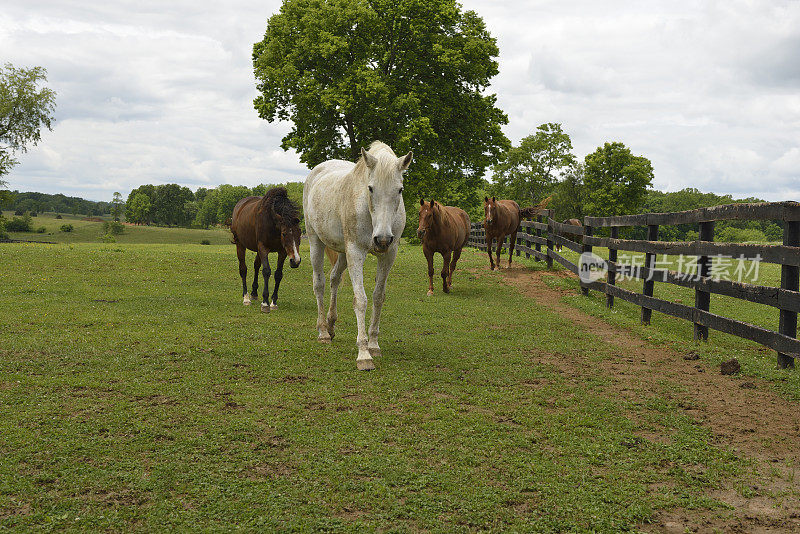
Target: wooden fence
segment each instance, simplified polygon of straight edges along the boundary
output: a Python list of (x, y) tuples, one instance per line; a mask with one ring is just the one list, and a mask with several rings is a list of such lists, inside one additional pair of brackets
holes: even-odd
[[(552, 220), (552, 210), (546, 210), (534, 221), (523, 221), (517, 237), (516, 252), (546, 262), (550, 268), (554, 260), (578, 275), (583, 266), (574, 264), (555, 250), (555, 244), (579, 253), (592, 252), (594, 246), (609, 248), (608, 258), (603, 260), (608, 271), (606, 280), (580, 281), (583, 294), (596, 290), (605, 294), (608, 307), (613, 307), (615, 297), (641, 306), (641, 324), (649, 324), (653, 310), (694, 323), (694, 339), (707, 341), (709, 328), (753, 341), (777, 351), (777, 362), (780, 368), (794, 367), (794, 359), (800, 357), (800, 342), (797, 338), (797, 318), (800, 307), (800, 204), (795, 202), (752, 204), (735, 204), (678, 212), (602, 217), (585, 217), (583, 227), (564, 224)], [(713, 242), (715, 222), (722, 220), (777, 220), (783, 223), (783, 245), (721, 243)], [(764, 286), (722, 279), (711, 272), (713, 258), (719, 258), (718, 262), (748, 259), (781, 265), (781, 288)], [(768, 305), (778, 309), (778, 327), (775, 331), (710, 312), (710, 297), (712, 293), (741, 299), (749, 302)], [(695, 306), (690, 306), (653, 297), (656, 281), (695, 289)], [(696, 241), (671, 242), (658, 240), (659, 226), (697, 223), (699, 235)], [(692, 258), (695, 271), (691, 277), (673, 270), (656, 268), (658, 255), (687, 255)], [(647, 226), (647, 240), (619, 239), (619, 228), (634, 226)], [(485, 235), (481, 222), (472, 225), (469, 245), (486, 251)], [(641, 293), (626, 290), (615, 285), (619, 275), (641, 279), (643, 284)], [(618, 261), (619, 250), (646, 254), (641, 266), (623, 264)], [(596, 228), (608, 228), (609, 237), (594, 236)]]

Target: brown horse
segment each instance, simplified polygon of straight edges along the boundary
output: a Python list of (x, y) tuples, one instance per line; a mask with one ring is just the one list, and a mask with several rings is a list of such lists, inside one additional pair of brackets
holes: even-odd
[(534, 216), (546, 207), (551, 197), (546, 198), (538, 206), (521, 209), (514, 200), (497, 200), (494, 196), (490, 199), (485, 197), (484, 207), (485, 215), (484, 225), (485, 235), (491, 270), (495, 270), (495, 263), (492, 257), (492, 243), (494, 239), (498, 239), (496, 254), (497, 258), (497, 268), (500, 269), (500, 254), (505, 236), (510, 234), (509, 253), (509, 266), (510, 268), (516, 240), (516, 236), (522, 219)]
[[(257, 196), (246, 197), (238, 202), (234, 208), (231, 224), (231, 228), (239, 262), (239, 272), (242, 280), (244, 305), (248, 305), (258, 297), (258, 272), (263, 263), (264, 292), (261, 307), (261, 312), (269, 312), (271, 308), (277, 308), (277, 294), (283, 274), (283, 268), (286, 257), (290, 256), (290, 267), (295, 268), (300, 265), (301, 259), (298, 251), (301, 237), (297, 207), (288, 197), (286, 189), (282, 187), (276, 187), (268, 191), (263, 197)], [(247, 269), (245, 258), (247, 249), (257, 252), (254, 264), (255, 275), (250, 296), (247, 290)], [(268, 299), (270, 268), (268, 257), (269, 252), (278, 252), (278, 265), (274, 275), (275, 283), (271, 304)]]
[[(561, 223), (566, 224), (577, 226), (582, 226), (581, 220), (574, 218), (570, 219), (566, 219)], [(581, 236), (576, 234), (566, 233), (562, 236), (574, 242), (578, 242), (581, 240)], [(557, 251), (562, 251), (562, 244), (556, 244), (555, 247)]]
[(455, 270), (457, 261), (460, 257), (462, 249), (468, 241), (470, 230), (470, 220), (466, 212), (458, 207), (444, 206), (432, 200), (427, 204), (421, 198), (420, 202), (418, 236), (422, 241), (423, 251), (428, 263), (429, 288), (427, 294), (433, 295), (434, 254), (438, 252), (443, 258), (443, 268), (441, 272), (444, 293), (448, 293), (452, 284), (452, 274)]

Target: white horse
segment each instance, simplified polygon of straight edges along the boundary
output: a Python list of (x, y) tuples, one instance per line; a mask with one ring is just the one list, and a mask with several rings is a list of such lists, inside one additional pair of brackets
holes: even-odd
[[(362, 370), (374, 369), (373, 356), (380, 356), (378, 341), (380, 313), (385, 299), (386, 280), (397, 255), (399, 239), (406, 222), (405, 208), (402, 199), (403, 175), (412, 161), (412, 151), (399, 159), (385, 143), (374, 141), (368, 151), (361, 149), (361, 157), (357, 163), (340, 160), (330, 160), (317, 165), (308, 176), (305, 182), (303, 200), (305, 223), (310, 245), (310, 255), (313, 271), (313, 286), (318, 308), (317, 330), (319, 342), (329, 343), (334, 336), (334, 327), (337, 317), (337, 291), (344, 269), (348, 268), (354, 292), (354, 309), (357, 321), (357, 369)], [(368, 252), (378, 257), (376, 281), (373, 296), (373, 308), (368, 338), (365, 326), (365, 316), (367, 301), (363, 280), (363, 265)], [(339, 253), (330, 275), (331, 283), (330, 304), (326, 320), (323, 307), (325, 279), (323, 269), (326, 246)]]

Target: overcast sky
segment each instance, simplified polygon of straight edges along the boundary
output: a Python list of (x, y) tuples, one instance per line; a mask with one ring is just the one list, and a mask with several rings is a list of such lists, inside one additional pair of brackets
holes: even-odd
[[(654, 163), (656, 189), (674, 191), (688, 186), (738, 197), (755, 196), (771, 200), (800, 200), (800, 1), (736, 1), (597, 2), (464, 0), (461, 5), (480, 14), (500, 44), (500, 72), (490, 88), (510, 120), (504, 131), (515, 145), (544, 122), (559, 122), (572, 139), (576, 155), (581, 159), (607, 141), (620, 141)], [(262, 40), (268, 18), (280, 8), (279, 0), (253, 2), (161, 1), (0, 0), (0, 60), (18, 67), (40, 65), (48, 69), (48, 86), (57, 92), (56, 124), (37, 147), (20, 156), (22, 162), (7, 178), (11, 189), (69, 194), (95, 200), (110, 200), (115, 190), (126, 198), (131, 189), (145, 183), (179, 183), (194, 189), (226, 183), (252, 185), (304, 179), (307, 170), (295, 154), (279, 148), (288, 124), (271, 124), (258, 118), (251, 102), (256, 95), (251, 60), (252, 43)]]

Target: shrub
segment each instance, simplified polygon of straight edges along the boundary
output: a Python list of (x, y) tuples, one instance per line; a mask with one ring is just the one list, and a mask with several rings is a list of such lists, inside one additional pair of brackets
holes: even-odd
[(20, 209), (16, 209), (14, 213), (15, 216), (22, 216), (24, 215), (24, 211)]
[(60, 229), (63, 232), (72, 232), (74, 228), (72, 224), (65, 224), (61, 226)]
[(115, 243), (116, 241), (115, 237), (111, 234), (109, 233), (104, 234), (101, 239), (104, 243)]
[(30, 215), (26, 215), (22, 217), (15, 217), (10, 221), (6, 223), (6, 227), (7, 231), (18, 232), (28, 232), (32, 231), (31, 219)]
[(0, 240), (4, 240), (9, 238), (9, 236), (7, 232), (6, 231), (6, 221), (2, 215), (1, 213), (0, 215)]
[(31, 217), (36, 217), (38, 216), (38, 212), (34, 211), (33, 210), (30, 214)]
[(55, 218), (56, 219), (63, 219), (63, 217), (59, 214), (57, 214)]
[(748, 228), (747, 229), (731, 227), (726, 227), (716, 233), (714, 241), (739, 243), (744, 242), (765, 242), (767, 239), (765, 235), (761, 230)]
[(103, 229), (105, 234), (110, 235), (118, 235), (124, 233), (124, 226), (121, 222), (115, 221), (107, 221), (103, 223)]
[(202, 245), (211, 245), (210, 240), (206, 239), (204, 239), (199, 243)]
[(45, 233), (46, 231), (46, 227), (42, 226), (39, 227), (35, 229), (36, 233)]

